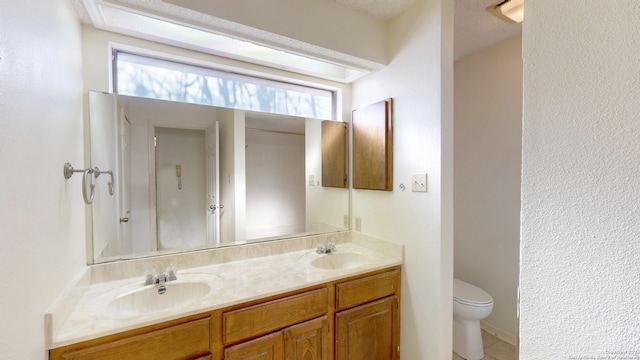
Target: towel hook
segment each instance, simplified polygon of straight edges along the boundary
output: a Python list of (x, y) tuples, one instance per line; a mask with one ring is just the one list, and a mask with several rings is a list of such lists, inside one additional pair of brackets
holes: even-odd
[(96, 179), (103, 173), (111, 175), (110, 176), (110, 181), (108, 181), (109, 191), (109, 195), (113, 195), (114, 193), (114, 178), (113, 171), (109, 170), (110, 171), (100, 171), (98, 167), (94, 167), (93, 170), (94, 175)]

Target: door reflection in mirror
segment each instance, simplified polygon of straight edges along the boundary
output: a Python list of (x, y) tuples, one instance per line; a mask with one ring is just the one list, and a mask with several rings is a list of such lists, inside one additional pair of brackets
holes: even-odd
[(211, 186), (215, 186), (215, 179), (208, 177), (205, 149), (205, 130), (199, 130), (155, 127), (155, 159), (157, 250), (178, 249), (201, 246), (214, 242), (214, 228), (206, 226), (209, 215), (207, 208), (207, 189)]
[(301, 120), (301, 132), (289, 131), (269, 131), (246, 127), (246, 233), (247, 240), (301, 233), (305, 231), (305, 147), (304, 122)]

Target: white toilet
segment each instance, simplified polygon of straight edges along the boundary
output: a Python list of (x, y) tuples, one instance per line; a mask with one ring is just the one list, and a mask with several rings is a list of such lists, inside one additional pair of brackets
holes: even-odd
[(460, 356), (468, 360), (481, 360), (484, 356), (480, 324), (480, 320), (486, 318), (491, 312), (493, 308), (493, 298), (483, 290), (475, 286), (454, 278), (453, 287), (453, 351)]

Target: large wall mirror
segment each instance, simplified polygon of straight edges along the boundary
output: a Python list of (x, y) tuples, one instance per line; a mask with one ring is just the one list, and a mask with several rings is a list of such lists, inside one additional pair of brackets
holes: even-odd
[(350, 209), (348, 188), (322, 187), (322, 131), (321, 120), (237, 110), (95, 92), (89, 92), (89, 133), (87, 137), (91, 166), (104, 171), (113, 170), (115, 183), (113, 194), (109, 192), (106, 179), (94, 178), (95, 193), (91, 211), (90, 235), (87, 243), (94, 263), (275, 239), (347, 230)]

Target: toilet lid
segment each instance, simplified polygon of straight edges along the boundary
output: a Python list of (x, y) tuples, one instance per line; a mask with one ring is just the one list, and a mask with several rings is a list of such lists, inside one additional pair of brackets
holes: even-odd
[(464, 304), (480, 306), (485, 305), (489, 305), (493, 303), (493, 298), (487, 293), (483, 290), (475, 286), (454, 278), (453, 287), (453, 297), (454, 301)]

